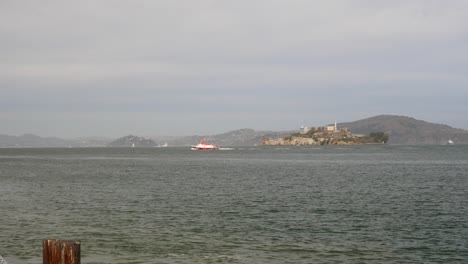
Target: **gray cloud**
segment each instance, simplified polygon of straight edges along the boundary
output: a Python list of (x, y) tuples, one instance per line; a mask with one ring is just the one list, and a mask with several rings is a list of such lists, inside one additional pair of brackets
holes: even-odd
[[(468, 10), (467, 1), (399, 1), (216, 1), (104, 1), (1, 1), (0, 10), (0, 121), (7, 126), (0, 133), (16, 134), (34, 132), (41, 135), (77, 136), (88, 135), (125, 134), (125, 124), (131, 123), (142, 133), (170, 133), (181, 134), (222, 132), (226, 129), (249, 127), (260, 129), (290, 129), (306, 122), (313, 125), (326, 123), (332, 120), (346, 121), (384, 113), (404, 114), (468, 129), (468, 122), (460, 113), (467, 110), (461, 102), (467, 101), (468, 29), (465, 16)], [(210, 130), (200, 126), (201, 121), (212, 123)], [(69, 125), (56, 127), (59, 120)], [(156, 125), (166, 123), (164, 130)], [(42, 122), (29, 120), (29, 115)]]

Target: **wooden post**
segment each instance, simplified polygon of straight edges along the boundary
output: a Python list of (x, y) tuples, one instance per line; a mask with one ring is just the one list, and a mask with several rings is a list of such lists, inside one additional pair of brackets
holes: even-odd
[(43, 240), (43, 264), (80, 264), (80, 242), (67, 241), (59, 240)]

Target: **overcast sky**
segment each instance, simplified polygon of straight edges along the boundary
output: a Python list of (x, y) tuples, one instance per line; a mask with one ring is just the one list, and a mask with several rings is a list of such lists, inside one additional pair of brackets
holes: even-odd
[(25, 133), (65, 137), (98, 136), (120, 137), (131, 133), (144, 136), (169, 135), (215, 134), (242, 128), (262, 130), (291, 130), (303, 125), (317, 126), (335, 122), (352, 121), (381, 114), (397, 114), (468, 129), (468, 0), (344, 0), (340, 1), (252, 0), (186, 0), (138, 0), (42, 1), (0, 0), (0, 134), (20, 135)]

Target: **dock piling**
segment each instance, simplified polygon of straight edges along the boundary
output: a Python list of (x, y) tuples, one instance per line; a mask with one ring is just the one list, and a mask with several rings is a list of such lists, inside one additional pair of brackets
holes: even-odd
[(43, 264), (80, 264), (80, 242), (69, 241), (57, 240), (43, 240)]

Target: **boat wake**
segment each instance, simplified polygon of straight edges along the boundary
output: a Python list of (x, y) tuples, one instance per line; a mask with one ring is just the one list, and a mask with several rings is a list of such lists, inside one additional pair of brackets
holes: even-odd
[(219, 150), (234, 150), (234, 148), (219, 148)]
[(4, 259), (0, 254), (0, 264), (7, 264), (6, 260), (4, 260)]

